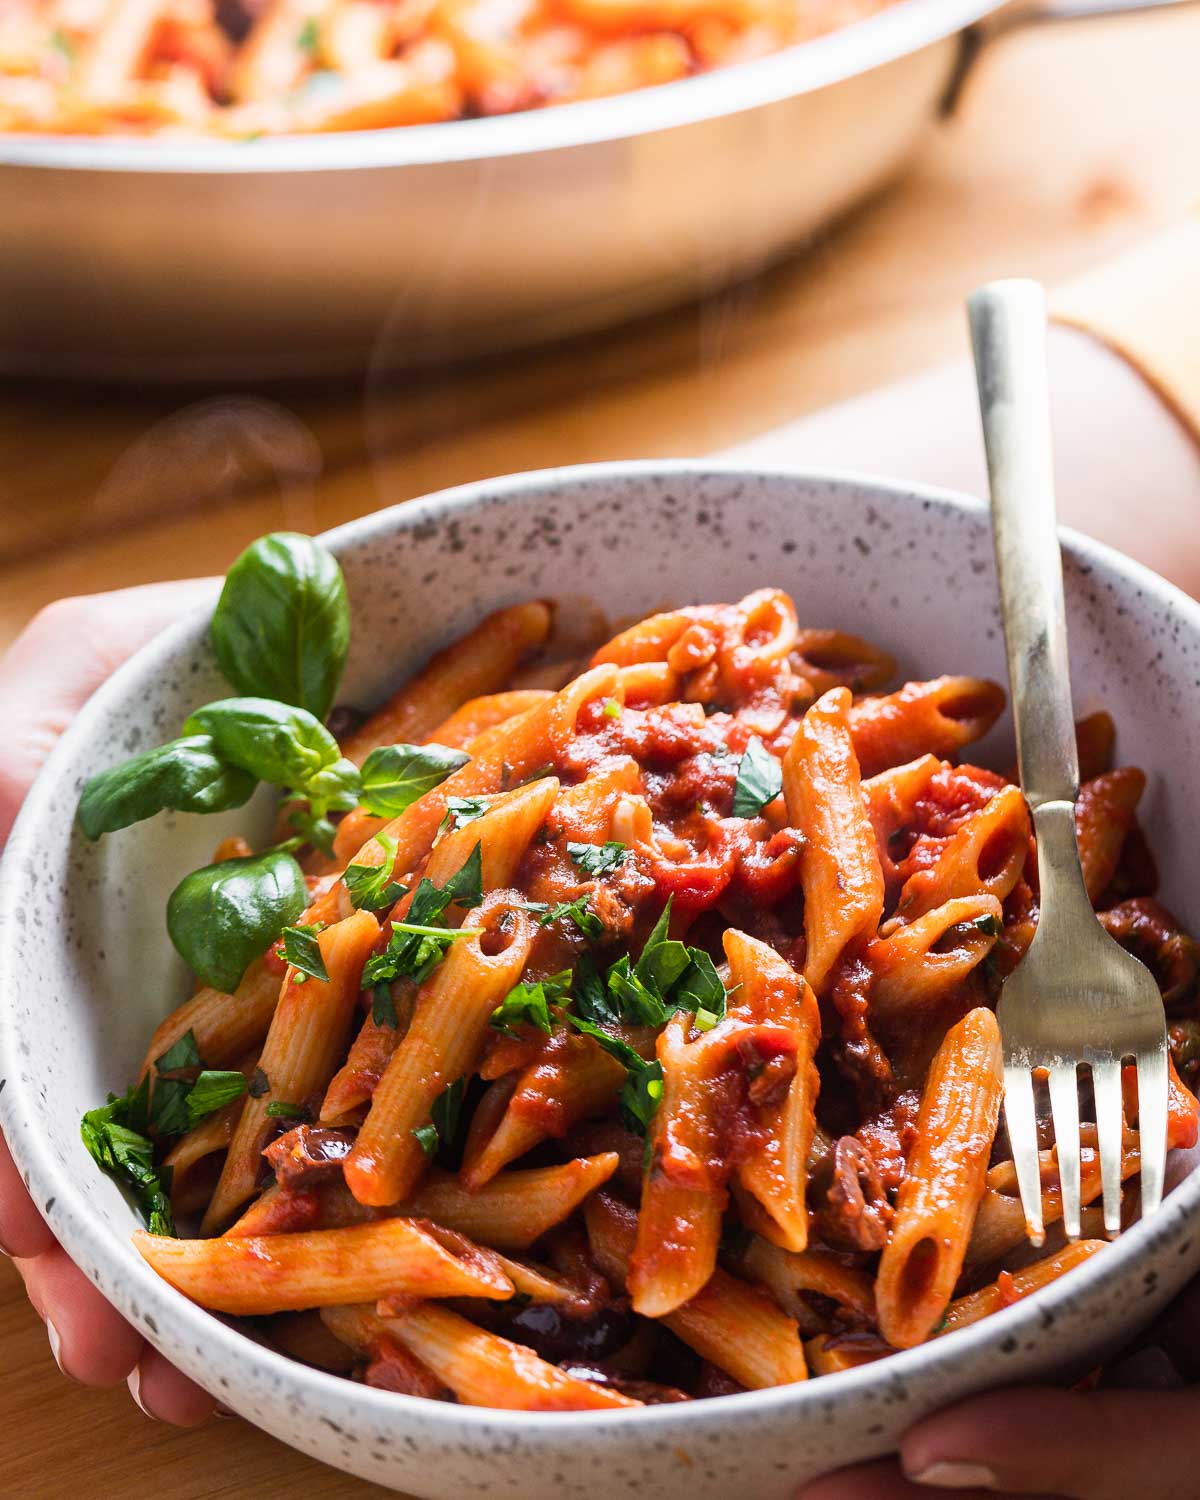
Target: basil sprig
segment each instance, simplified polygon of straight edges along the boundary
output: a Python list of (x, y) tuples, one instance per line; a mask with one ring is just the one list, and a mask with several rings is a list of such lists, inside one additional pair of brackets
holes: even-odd
[(210, 638), (222, 672), (240, 694), (266, 697), (297, 706), (323, 720), (332, 706), (348, 654), (350, 635), (350, 613), (345, 583), (338, 562), (318, 541), (296, 533), (273, 533), (250, 544), (230, 568), (210, 628)]
[(739, 763), (734, 789), (732, 810), (734, 816), (744, 818), (755, 817), (782, 792), (782, 767), (780, 761), (767, 750), (757, 736), (750, 739)]
[(90, 841), (148, 818), (163, 810), (200, 813), (220, 812), (243, 806), (255, 790), (255, 777), (221, 757), (210, 734), (193, 733), (143, 753), (92, 777), (83, 788), (77, 815), (82, 830)]
[(168, 898), (167, 927), (174, 946), (204, 983), (227, 993), (235, 989), (250, 962), (266, 951), (284, 927), (294, 922), (308, 903), (307, 885), (299, 866), (288, 852), (276, 850), (255, 856), (225, 860), (187, 874)]

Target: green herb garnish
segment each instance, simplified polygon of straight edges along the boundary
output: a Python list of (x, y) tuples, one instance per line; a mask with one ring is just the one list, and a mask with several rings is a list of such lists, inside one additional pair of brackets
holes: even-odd
[(465, 752), (436, 744), (412, 745), (400, 744), (376, 748), (368, 755), (361, 769), (361, 802), (373, 815), (391, 818), (398, 816), (417, 800), (467, 763), (470, 758)]
[(751, 738), (739, 763), (734, 789), (732, 812), (735, 817), (754, 818), (782, 792), (782, 765), (765, 747), (757, 736)]
[(296, 971), (293, 982), (300, 985), (311, 977), (323, 982), (329, 982), (329, 976), (318, 941), (318, 935), (322, 929), (323, 923), (284, 927), (282, 937), (282, 956)]
[(607, 841), (601, 845), (573, 842), (567, 842), (567, 852), (574, 863), (586, 873), (594, 877), (601, 877), (616, 870), (629, 856), (626, 845), (618, 841)]

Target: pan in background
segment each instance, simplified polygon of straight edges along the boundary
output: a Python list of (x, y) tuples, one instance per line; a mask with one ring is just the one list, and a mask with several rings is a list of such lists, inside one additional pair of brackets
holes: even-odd
[(525, 346), (601, 328), (693, 298), (778, 259), (896, 174), (988, 38), (1020, 24), (1151, 8), (1187, 0), (1058, 0), (1003, 12), (994, 0), (904, 0), (861, 22), (762, 59), (639, 93), (510, 116), (354, 134), (261, 140), (247, 143), (0, 137), (0, 372), (50, 376), (240, 380), (395, 369)]

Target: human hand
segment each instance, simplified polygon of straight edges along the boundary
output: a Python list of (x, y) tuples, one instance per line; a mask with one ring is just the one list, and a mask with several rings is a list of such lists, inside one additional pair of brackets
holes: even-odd
[[(1135, 1495), (1184, 1497), (1197, 1494), (1193, 1428), (1200, 1414), (1200, 1283), (1193, 1282), (1127, 1356), (1112, 1367), (1102, 1388), (1088, 1392), (1036, 1387), (1016, 1388), (978, 1395), (925, 1419), (905, 1434), (897, 1457), (844, 1469), (808, 1484), (796, 1500), (929, 1500), (940, 1493), (961, 1500), (1010, 1500), (1021, 1495), (1049, 1500), (1128, 1500)], [(1134, 1383), (1155, 1389), (1123, 1388)]]
[[(39, 614), (0, 660), (0, 721), (6, 725), (6, 747), (0, 763), (0, 848), (4, 843), (34, 777), (68, 723), (93, 691), (135, 650), (186, 612), (214, 600), (218, 582), (206, 578), (57, 601)], [(134, 1399), (147, 1415), (183, 1426), (198, 1424), (213, 1412), (214, 1400), (161, 1357), (103, 1298), (59, 1246), (29, 1196), (5, 1144), (0, 1137), (0, 1249), (13, 1258), (34, 1307), (45, 1323), (52, 1351), (62, 1371), (84, 1384), (105, 1387), (127, 1380)]]

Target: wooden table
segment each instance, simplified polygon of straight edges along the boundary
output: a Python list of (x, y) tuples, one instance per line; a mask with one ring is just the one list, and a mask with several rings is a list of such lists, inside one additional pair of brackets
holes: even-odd
[[(795, 262), (697, 307), (577, 346), (466, 371), (440, 372), (354, 390), (196, 393), (6, 390), (0, 398), (0, 647), (43, 603), (62, 595), (223, 568), (252, 536), (280, 526), (312, 531), (435, 488), (513, 470), (609, 458), (702, 453), (741, 441), (819, 406), (963, 350), (963, 295), (983, 278), (1020, 272), (1054, 280), (1103, 256), (1200, 202), (1200, 93), (1195, 86), (1200, 10), (1044, 31), (1009, 40), (984, 62), (955, 121), (937, 129), (907, 177)], [(90, 1500), (125, 1500), (136, 1491), (162, 1499), (338, 1500), (386, 1493), (320, 1467), (237, 1421), (179, 1434), (144, 1420), (121, 1391), (86, 1393), (60, 1379), (11, 1268), (0, 1266), (0, 1490), (18, 1500), (75, 1494)]]

